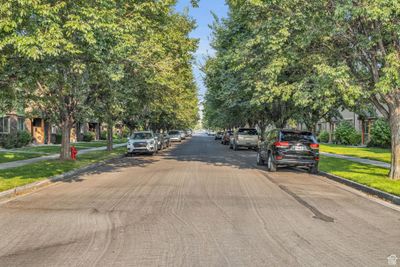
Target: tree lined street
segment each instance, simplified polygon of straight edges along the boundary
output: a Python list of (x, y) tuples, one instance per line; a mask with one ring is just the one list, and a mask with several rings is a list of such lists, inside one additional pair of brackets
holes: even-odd
[(400, 251), (400, 0), (293, 0), (277, 1), (255, 0), (95, 0), (0, 0), (0, 266), (339, 266), (396, 266)]
[(399, 211), (353, 192), (345, 187), (323, 178), (292, 169), (285, 169), (278, 173), (271, 174), (255, 167), (255, 153), (247, 150), (231, 153), (227, 147), (217, 146), (211, 137), (197, 136), (154, 158), (145, 156), (114, 161), (94, 171), (78, 177), (70, 182), (61, 182), (0, 205), (0, 236), (0, 266), (174, 266), (178, 265), (223, 266), (385, 266), (389, 255), (399, 253), (400, 242)]

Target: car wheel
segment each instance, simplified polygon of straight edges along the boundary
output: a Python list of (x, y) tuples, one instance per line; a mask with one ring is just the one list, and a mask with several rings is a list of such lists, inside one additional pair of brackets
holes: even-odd
[(264, 165), (265, 165), (265, 164), (264, 160), (263, 160), (261, 155), (259, 151), (257, 154), (257, 165), (261, 165), (259, 166)]
[(269, 153), (268, 156), (268, 171), (272, 172), (276, 172), (277, 168), (276, 163), (274, 163), (272, 157), (272, 153)]
[(318, 163), (315, 164), (310, 167), (309, 166), (308, 172), (312, 174), (318, 174), (319, 170), (318, 165)]

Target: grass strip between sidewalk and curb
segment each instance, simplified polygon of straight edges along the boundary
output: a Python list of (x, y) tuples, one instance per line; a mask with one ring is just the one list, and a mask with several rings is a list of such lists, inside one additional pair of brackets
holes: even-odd
[(392, 180), (388, 178), (388, 169), (378, 167), (371, 165), (358, 163), (347, 160), (321, 156), (320, 166), (320, 170), (329, 174), (335, 175), (382, 191), (398, 196), (400, 196), (400, 180)]
[(378, 148), (358, 147), (347, 146), (331, 144), (320, 144), (320, 151), (323, 152), (348, 156), (367, 159), (385, 162), (390, 164), (391, 158), (391, 153), (389, 149)]
[(5, 163), (16, 161), (24, 160), (34, 158), (43, 156), (41, 154), (27, 153), (9, 152), (0, 152), (0, 164)]
[(117, 157), (124, 154), (127, 148), (121, 147), (110, 152), (106, 151), (95, 151), (79, 156), (76, 161), (71, 161), (49, 160), (31, 164), (20, 167), (3, 170), (0, 170), (0, 192), (21, 186), (47, 179), (70, 171), (79, 169), (92, 164)]
[[(38, 153), (55, 154), (60, 153), (60, 145), (42, 145), (40, 146), (32, 146), (15, 149), (16, 151), (33, 152)], [(90, 148), (106, 147), (108, 142), (104, 141), (94, 141), (92, 142), (85, 142), (71, 143), (71, 146), (75, 146), (78, 150), (82, 150)], [(126, 143), (128, 141), (125, 139), (118, 139), (113, 141), (113, 145)]]

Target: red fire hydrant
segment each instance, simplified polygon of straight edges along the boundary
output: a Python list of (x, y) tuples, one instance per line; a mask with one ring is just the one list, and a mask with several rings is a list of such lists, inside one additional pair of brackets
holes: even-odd
[(73, 146), (71, 146), (71, 158), (72, 160), (76, 160), (77, 153), (78, 153), (77, 149)]

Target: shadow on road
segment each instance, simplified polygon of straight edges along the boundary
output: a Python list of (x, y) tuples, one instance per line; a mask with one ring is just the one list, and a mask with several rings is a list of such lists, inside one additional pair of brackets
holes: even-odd
[[(256, 152), (253, 150), (243, 149), (236, 151), (229, 149), (229, 146), (222, 145), (212, 137), (204, 136), (195, 136), (180, 143), (174, 143), (169, 149), (161, 151), (155, 156), (145, 155), (136, 155), (132, 157), (125, 157), (113, 159), (106, 164), (100, 166), (94, 169), (80, 172), (71, 178), (63, 181), (68, 182), (79, 182), (83, 181), (82, 176), (87, 175), (109, 173), (118, 172), (125, 168), (134, 167), (138, 167), (145, 168), (157, 162), (167, 160), (167, 161), (190, 162), (199, 162), (218, 167), (231, 167), (241, 169), (257, 169), (265, 171), (266, 166), (256, 166)], [(292, 168), (280, 168), (279, 172), (286, 173), (297, 173), (302, 171)]]

